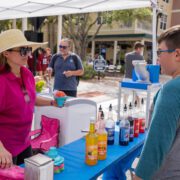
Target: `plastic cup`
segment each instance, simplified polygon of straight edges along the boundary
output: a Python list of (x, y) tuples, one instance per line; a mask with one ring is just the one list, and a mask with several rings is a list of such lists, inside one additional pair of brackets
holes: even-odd
[(67, 98), (67, 96), (63, 96), (65, 97), (57, 97), (55, 98), (56, 102), (59, 107), (63, 107), (64, 104)]

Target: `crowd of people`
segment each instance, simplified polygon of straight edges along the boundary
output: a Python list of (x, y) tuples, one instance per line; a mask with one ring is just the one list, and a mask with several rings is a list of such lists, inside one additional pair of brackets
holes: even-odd
[(34, 74), (41, 76), (46, 74), (46, 71), (51, 59), (52, 55), (51, 53), (51, 49), (49, 47), (45, 48), (45, 49), (41, 47), (42, 48), (38, 48), (34, 53), (31, 51), (28, 56), (28, 67), (30, 71)]

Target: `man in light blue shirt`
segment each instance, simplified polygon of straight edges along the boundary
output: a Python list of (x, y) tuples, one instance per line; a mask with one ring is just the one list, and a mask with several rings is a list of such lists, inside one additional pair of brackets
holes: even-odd
[(53, 56), (49, 65), (48, 71), (50, 75), (54, 70), (55, 75), (54, 82), (54, 90), (58, 90), (63, 91), (67, 94), (65, 95), (76, 97), (77, 95), (77, 89), (78, 81), (77, 76), (82, 76), (84, 73), (82, 62), (79, 56), (75, 54), (70, 52), (70, 40), (66, 38), (67, 39), (62, 39), (59, 46), (60, 52), (60, 53)]

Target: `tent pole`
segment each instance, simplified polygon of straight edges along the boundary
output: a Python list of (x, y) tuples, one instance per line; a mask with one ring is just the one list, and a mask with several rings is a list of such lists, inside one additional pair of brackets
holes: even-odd
[(59, 15), (58, 18), (58, 26), (57, 30), (58, 28), (57, 35), (57, 52), (59, 52), (59, 42), (61, 41), (62, 37), (62, 15)]
[(22, 18), (22, 30), (23, 32), (27, 30), (27, 18)]
[(113, 61), (113, 65), (116, 65), (117, 53), (117, 43), (118, 45), (117, 40), (115, 40), (114, 43), (114, 48)]
[(156, 54), (157, 46), (157, 34), (156, 30), (157, 20), (157, 0), (153, 0), (152, 3), (153, 12), (152, 25), (152, 40), (153, 44), (152, 42), (153, 57), (153, 65), (156, 65), (157, 61), (157, 52)]
[(16, 19), (13, 19), (13, 29), (16, 29)]

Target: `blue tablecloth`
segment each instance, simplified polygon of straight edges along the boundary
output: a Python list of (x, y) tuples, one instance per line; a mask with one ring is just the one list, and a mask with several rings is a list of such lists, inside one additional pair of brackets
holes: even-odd
[(120, 146), (118, 142), (118, 132), (116, 132), (115, 135), (116, 139), (115, 141), (115, 145), (108, 146), (107, 155), (107, 159), (102, 161), (98, 161), (98, 164), (94, 166), (89, 166), (85, 164), (85, 138), (75, 141), (69, 144), (59, 148), (58, 150), (61, 156), (65, 157), (65, 168), (63, 172), (54, 175), (54, 180), (60, 180), (58, 179), (66, 180), (70, 180), (74, 179), (83, 180), (96, 179), (100, 174), (104, 173), (103, 179), (113, 180), (114, 179), (119, 179), (121, 176), (121, 179), (126, 179), (124, 176), (124, 172), (131, 167), (131, 165), (133, 161), (140, 153), (147, 133), (143, 134), (140, 134), (138, 138), (135, 138), (133, 142), (129, 143), (129, 145), (127, 146)]

